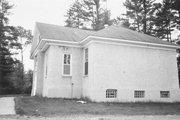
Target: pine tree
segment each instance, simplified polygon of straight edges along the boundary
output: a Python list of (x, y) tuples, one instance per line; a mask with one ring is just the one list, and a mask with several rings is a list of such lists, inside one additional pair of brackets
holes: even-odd
[(180, 17), (180, 0), (172, 0), (173, 4), (172, 2), (173, 6), (172, 4), (172, 9), (177, 10)]
[(153, 7), (153, 2), (156, 0), (126, 0), (124, 4), (124, 6), (125, 6), (127, 10), (126, 14), (124, 14), (129, 20), (133, 21), (130, 26), (132, 30), (133, 29), (137, 31), (142, 32), (146, 34), (151, 34), (151, 28), (152, 30), (151, 24), (151, 20), (152, 22), (151, 18), (153, 14), (154, 10), (152, 9)]
[(173, 29), (179, 22), (180, 21), (179, 16), (176, 10), (173, 10), (173, 5), (175, 1), (176, 0), (163, 0), (163, 2), (161, 3), (156, 4), (156, 12), (157, 10), (154, 20), (154, 26), (155, 24), (154, 31), (154, 36), (155, 36), (168, 41), (170, 42), (172, 41), (171, 36), (171, 31), (173, 31)]
[[(12, 48), (13, 49), (19, 49), (21, 46), (17, 39), (18, 36), (15, 31), (15, 27), (11, 26), (8, 25), (8, 20), (9, 10), (13, 7), (5, 0), (0, 0), (0, 81), (2, 82), (7, 75), (9, 73), (13, 71), (14, 69), (15, 64), (18, 62), (16, 59), (12, 58), (13, 52)], [(1, 82), (0, 85), (2, 85)]]
[(113, 20), (113, 24), (117, 26), (119, 25), (124, 27), (127, 28), (134, 30), (134, 28), (131, 28), (130, 25), (129, 19), (121, 18), (122, 17), (118, 17)]
[(82, 4), (77, 0), (75, 2), (70, 8), (65, 16), (66, 17), (68, 17), (66, 21), (65, 20), (66, 24), (65, 26), (68, 27), (79, 28), (83, 25), (82, 20), (82, 8), (81, 10)]
[(89, 24), (91, 25), (91, 29), (96, 30), (102, 29), (104, 26), (104, 24), (112, 24), (111, 20), (110, 19), (110, 11), (102, 8), (100, 6), (100, 0), (82, 0), (80, 1), (76, 0), (74, 4), (72, 6), (68, 11), (66, 15), (67, 19), (65, 22), (67, 27), (72, 27), (77, 28), (88, 29), (87, 25), (85, 24)]

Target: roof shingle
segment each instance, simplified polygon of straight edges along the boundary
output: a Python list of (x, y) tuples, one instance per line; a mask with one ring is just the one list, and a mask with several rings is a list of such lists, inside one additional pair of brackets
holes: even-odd
[(42, 39), (50, 39), (68, 41), (79, 42), (83, 40), (85, 38), (89, 36), (95, 36), (109, 38), (119, 39), (135, 41), (142, 42), (153, 43), (169, 45), (175, 45), (175, 44), (161, 40), (161, 39), (148, 35), (135, 31), (119, 26), (111, 26), (98, 31), (83, 30), (79, 29), (66, 27), (55, 25), (43, 23), (39, 23), (39, 21), (36, 25), (40, 33)]

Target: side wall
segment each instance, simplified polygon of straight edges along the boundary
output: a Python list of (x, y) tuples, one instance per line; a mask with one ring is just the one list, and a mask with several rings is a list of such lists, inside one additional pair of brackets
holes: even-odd
[[(92, 66), (93, 76), (91, 80), (91, 90), (90, 88), (91, 99), (97, 101), (120, 101), (124, 102), (131, 101), (163, 101), (167, 102), (176, 101), (180, 101), (180, 92), (179, 88), (178, 77), (176, 57), (176, 50), (165, 50), (145, 47), (125, 46), (95, 43), (91, 43), (91, 48), (93, 48), (93, 54), (90, 54), (89, 58), (93, 58), (91, 63), (90, 61), (88, 66)], [(117, 98), (106, 98), (106, 89), (116, 89), (118, 90), (117, 94)], [(145, 98), (134, 98), (134, 90), (145, 90)], [(160, 98), (160, 91), (170, 91), (170, 98)]]
[(46, 63), (48, 67), (47, 70), (47, 78), (45, 79), (44, 86), (44, 95), (42, 96), (48, 97), (52, 97), (71, 98), (80, 98), (82, 93), (81, 94), (82, 80), (82, 50), (81, 48), (77, 48), (69, 47), (67, 52), (66, 50), (66, 53), (68, 53), (72, 54), (72, 76), (64, 76), (62, 75), (63, 61), (63, 53), (65, 52), (62, 46), (50, 46), (48, 50), (45, 55), (45, 61), (47, 61), (47, 63)]
[[(93, 65), (94, 59), (94, 54), (93, 56), (94, 52), (94, 47), (93, 45), (90, 45), (86, 46), (83, 50), (83, 63), (82, 61), (83, 65), (83, 73), (82, 88), (82, 94), (83, 98), (87, 98), (88, 99), (92, 98), (91, 92), (93, 88), (94, 82), (93, 84), (94, 74), (94, 69)], [(84, 64), (85, 60), (84, 61), (85, 57), (84, 49), (85, 49), (88, 48), (88, 75), (84, 75), (84, 72), (85, 66)]]
[(43, 80), (44, 76), (44, 53), (40, 52), (39, 52), (35, 58), (34, 61), (34, 68), (33, 77), (33, 81), (32, 96), (38, 95), (36, 96), (42, 96), (43, 92), (43, 84), (44, 78)]

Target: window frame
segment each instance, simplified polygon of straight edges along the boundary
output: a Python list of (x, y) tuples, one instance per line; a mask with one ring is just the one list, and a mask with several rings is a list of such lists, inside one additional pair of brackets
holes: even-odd
[[(72, 76), (72, 54), (70, 53), (63, 53), (62, 62), (62, 76), (68, 76), (66, 77), (71, 76)], [(70, 74), (64, 74), (64, 64), (65, 66), (64, 61), (64, 56), (66, 55), (70, 55)]]
[[(90, 49), (86, 48), (84, 50), (84, 68), (83, 66), (84, 70), (83, 69), (84, 73), (83, 71), (84, 75), (84, 76), (88, 76), (89, 70), (89, 50)], [(86, 62), (87, 64), (87, 75), (86, 72)], [(87, 51), (87, 58), (86, 55), (86, 49)]]
[[(145, 90), (135, 90), (134, 93), (134, 98), (145, 98)], [(137, 95), (137, 93), (138, 93), (138, 94)], [(141, 95), (141, 93), (142, 93), (142, 94)]]
[(117, 94), (118, 90), (116, 89), (106, 89), (106, 98), (117, 98)]
[[(170, 98), (170, 91), (160, 91), (160, 98)], [(165, 94), (167, 94), (167, 96)], [(165, 95), (165, 96), (164, 95)]]

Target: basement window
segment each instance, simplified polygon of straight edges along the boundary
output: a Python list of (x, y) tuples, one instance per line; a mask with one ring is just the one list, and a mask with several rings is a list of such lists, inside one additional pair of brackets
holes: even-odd
[(169, 98), (170, 96), (170, 92), (168, 91), (160, 91), (160, 97), (163, 98)]
[(134, 98), (144, 98), (145, 96), (145, 91), (134, 91)]
[(107, 89), (106, 92), (106, 98), (117, 98), (117, 89)]

